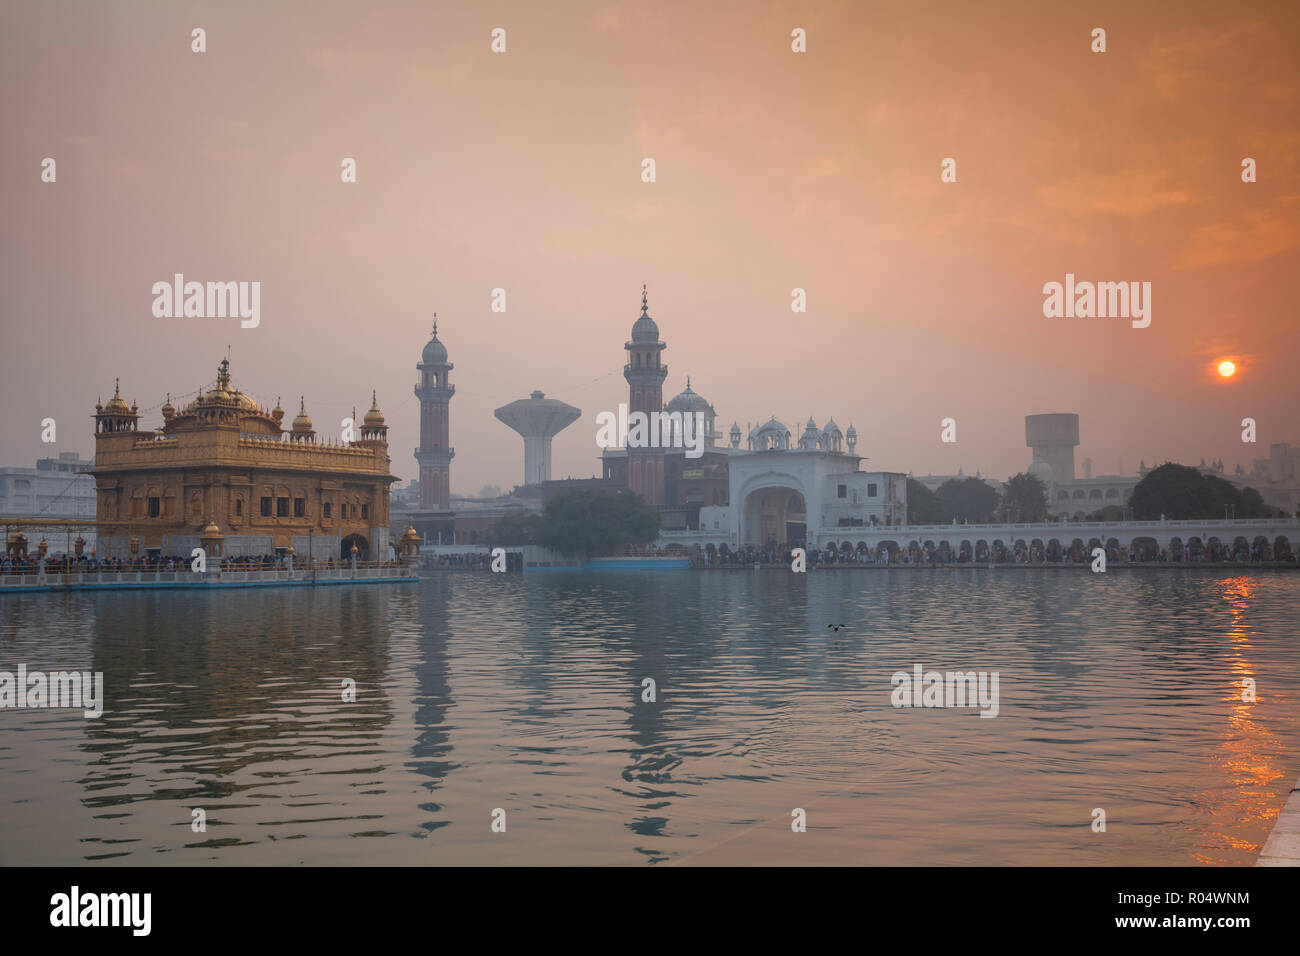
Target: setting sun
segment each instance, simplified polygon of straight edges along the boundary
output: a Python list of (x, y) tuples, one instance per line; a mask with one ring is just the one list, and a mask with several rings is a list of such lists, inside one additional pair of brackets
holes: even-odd
[(1233, 362), (1225, 360), (1219, 364), (1217, 369), (1220, 376), (1227, 378), (1231, 377), (1235, 374), (1236, 368), (1235, 364)]

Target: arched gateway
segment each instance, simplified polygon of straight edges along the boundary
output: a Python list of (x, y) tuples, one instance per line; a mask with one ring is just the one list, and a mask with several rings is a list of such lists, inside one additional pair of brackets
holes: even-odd
[(743, 510), (744, 543), (756, 545), (783, 544), (800, 547), (806, 539), (806, 498), (798, 488), (786, 485), (763, 487), (750, 492), (744, 499)]

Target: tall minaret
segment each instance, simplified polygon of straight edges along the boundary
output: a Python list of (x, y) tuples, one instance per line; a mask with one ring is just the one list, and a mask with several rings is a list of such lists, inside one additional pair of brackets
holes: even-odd
[[(640, 411), (648, 416), (652, 413), (663, 413), (662, 384), (667, 374), (667, 366), (661, 363), (661, 354), (667, 347), (659, 338), (659, 329), (648, 313), (646, 288), (643, 284), (641, 314), (632, 327), (631, 340), (624, 345), (629, 357), (623, 373), (629, 385), (629, 414)], [(628, 481), (630, 489), (641, 495), (648, 504), (658, 506), (664, 503), (665, 481), (663, 448), (634, 448), (628, 447)]]
[(450, 384), (448, 374), (454, 366), (447, 361), (447, 350), (437, 337), (436, 313), (432, 337), (423, 349), (422, 360), (417, 366), (422, 378), (413, 390), (421, 404), (420, 446), (414, 453), (419, 465), (420, 511), (447, 512), (451, 511), (449, 473), (454, 451), (449, 444), (449, 402), (456, 388)]

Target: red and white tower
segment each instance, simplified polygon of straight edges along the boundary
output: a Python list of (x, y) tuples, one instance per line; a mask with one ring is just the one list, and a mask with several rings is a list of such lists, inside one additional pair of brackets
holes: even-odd
[[(663, 413), (662, 385), (669, 369), (661, 363), (661, 354), (667, 347), (660, 339), (658, 326), (648, 314), (646, 288), (643, 284), (641, 314), (632, 327), (631, 340), (624, 345), (629, 357), (623, 372), (629, 386), (629, 415), (640, 410), (649, 418), (651, 413)], [(628, 486), (650, 505), (657, 506), (664, 504), (665, 482), (664, 449), (656, 447), (628, 447)]]
[(421, 376), (413, 391), (421, 403), (420, 446), (414, 451), (419, 467), (419, 512), (450, 513), (450, 463), (455, 453), (449, 442), (449, 403), (456, 389), (449, 381), (449, 372), (455, 366), (447, 361), (447, 350), (438, 338), (435, 314), (432, 337), (423, 349), (422, 360), (417, 366)]

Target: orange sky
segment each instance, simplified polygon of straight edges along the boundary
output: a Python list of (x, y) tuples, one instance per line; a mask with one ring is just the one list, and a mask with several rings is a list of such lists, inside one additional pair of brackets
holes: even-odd
[[(1005, 475), (1025, 468), (1024, 414), (1072, 411), (1082, 416), (1077, 462), (1091, 455), (1096, 474), (1168, 459), (1250, 464), (1273, 441), (1299, 442), (1295, 365), (1300, 346), (1294, 286), (1300, 271), (1300, 6), (1293, 3), (490, 3), (7, 3), (0, 22), (3, 395), (0, 465), (25, 465), (53, 451), (93, 451), (90, 412), (121, 375), (124, 397), (148, 409), (211, 380), (228, 343), (236, 384), (267, 403), (304, 394), (318, 430), (328, 434), (376, 388), (389, 421), (394, 473), (412, 478), (419, 408), (410, 390), (435, 309), (454, 368), (452, 491), (522, 480), (523, 444), (491, 412), (537, 387), (585, 412), (554, 444), (555, 477), (596, 471), (595, 414), (627, 399), (620, 367), (644, 281), (667, 348), (666, 399), (691, 379), (727, 427), (767, 419), (856, 424), (867, 468)], [(1083, 280), (1152, 282), (1154, 320), (1146, 330), (1115, 319), (1044, 319), (1042, 286), (1071, 272)], [(262, 282), (261, 326), (243, 330), (236, 319), (155, 319), (150, 286), (179, 272), (191, 279)], [(1210, 371), (1226, 355), (1241, 369), (1228, 385)], [(958, 443), (939, 443), (940, 418), (957, 418)], [(1244, 416), (1259, 422), (1259, 446), (1239, 442)], [(358, 159), (358, 183), (340, 183), (342, 158)], [(509, 52), (492, 55), (489, 32), (505, 27)], [(791, 288), (807, 289), (808, 313), (790, 312)], [(42, 445), (40, 420), (58, 421), (58, 444)], [(1089, 52), (1091, 29), (1107, 29), (1107, 53)], [(1256, 158), (1259, 182), (1241, 183), (1240, 161)], [(956, 158), (958, 182), (940, 183), (942, 158)], [(808, 53), (790, 52), (792, 28), (807, 30)], [(39, 181), (43, 157), (56, 158), (58, 182)], [(194, 26), (207, 30), (207, 53), (189, 51)], [(508, 312), (489, 311), (494, 287), (507, 289)], [(658, 182), (640, 182), (644, 156), (656, 158)]]

